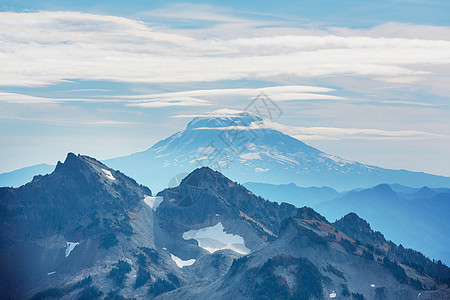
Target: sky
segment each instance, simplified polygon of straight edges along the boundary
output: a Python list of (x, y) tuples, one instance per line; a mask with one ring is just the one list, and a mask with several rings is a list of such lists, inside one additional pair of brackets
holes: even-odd
[(158, 141), (184, 128), (192, 116), (210, 113), (219, 109), (243, 110), (260, 92), (264, 92), (281, 108), (282, 114), (271, 120), (272, 126), (330, 154), (372, 165), (450, 176), (450, 19), (450, 2), (427, 0), (262, 1), (126, 1), (0, 1), (0, 173), (41, 163), (54, 164), (69, 152), (86, 154), (102, 160), (145, 150)]

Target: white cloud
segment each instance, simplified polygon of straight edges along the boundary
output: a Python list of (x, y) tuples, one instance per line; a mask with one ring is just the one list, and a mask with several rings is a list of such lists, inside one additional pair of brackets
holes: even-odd
[[(406, 140), (441, 137), (449, 137), (444, 135), (435, 133), (413, 130), (390, 130), (359, 128), (347, 128), (325, 127), (306, 127), (285, 125), (266, 119), (261, 122), (254, 122), (247, 126), (204, 127), (196, 128), (196, 130), (252, 130), (271, 129), (279, 131), (303, 141), (314, 140)], [(203, 116), (215, 115), (213, 111), (211, 114), (207, 114)]]
[(158, 98), (150, 99), (135, 101), (132, 103), (126, 104), (127, 106), (142, 107), (146, 108), (155, 107), (181, 106), (206, 106), (211, 105), (209, 101), (197, 98), (191, 97), (170, 97), (166, 98)]
[(289, 126), (273, 122), (269, 120), (264, 120), (264, 127), (277, 130), (301, 140), (344, 140), (348, 139), (363, 140), (404, 140), (419, 139), (437, 137), (446, 137), (443, 135), (429, 132), (413, 130), (388, 130), (376, 129), (346, 128), (324, 127), (311, 127)]
[[(147, 108), (156, 107), (185, 106), (207, 106), (212, 105), (210, 101), (199, 97), (213, 98), (219, 96), (227, 96), (232, 97), (239, 96), (253, 98), (262, 92), (266, 93), (272, 100), (278, 101), (301, 100), (341, 100), (345, 98), (332, 95), (315, 93), (311, 92), (327, 92), (335, 90), (329, 88), (309, 86), (273, 86), (269, 87), (257, 88), (193, 90), (190, 90), (177, 92), (135, 95), (109, 96), (104, 96), (98, 95), (94, 98), (58, 98), (42, 97), (10, 92), (0, 92), (0, 103), (31, 104), (42, 104), (72, 102), (97, 102), (101, 103), (114, 102), (123, 102), (126, 106)], [(101, 92), (102, 90), (96, 90), (94, 91)]]
[(4, 103), (27, 104), (47, 104), (52, 103), (75, 102), (120, 102), (125, 100), (111, 99), (84, 98), (58, 98), (40, 97), (29, 95), (19, 93), (5, 92), (0, 92), (0, 103)]
[(120, 102), (125, 103), (126, 106), (143, 107), (157, 107), (180, 106), (204, 106), (211, 105), (207, 100), (191, 97), (171, 97), (147, 99), (143, 100), (121, 99), (114, 97), (106, 99), (97, 98), (60, 98), (38, 97), (24, 94), (7, 92), (0, 92), (0, 103), (9, 103), (25, 105), (32, 105), (49, 104), (81, 102), (102, 103), (108, 103)]
[(341, 100), (345, 98), (332, 95), (318, 94), (322, 92), (330, 92), (335, 90), (329, 88), (309, 86), (270, 86), (272, 87), (252, 88), (228, 89), (189, 90), (177, 92), (165, 93), (148, 94), (125, 96), (115, 96), (121, 99), (130, 99), (134, 103), (127, 104), (127, 106), (146, 107), (177, 106), (202, 106), (211, 105), (210, 101), (198, 97), (208, 98), (225, 97), (243, 97), (251, 99), (256, 97), (263, 91), (271, 100), (278, 101), (303, 100)]
[(420, 102), (410, 101), (394, 100), (390, 100), (388, 101), (380, 101), (381, 103), (392, 104), (412, 105), (415, 106), (434, 106), (433, 104), (429, 103)]
[(320, 94), (304, 93), (281, 93), (279, 94), (275, 94), (271, 96), (270, 97), (271, 100), (278, 101), (288, 101), (307, 100), (343, 100), (346, 98), (337, 96)]
[(230, 109), (219, 109), (211, 112), (207, 112), (203, 114), (191, 114), (175, 115), (171, 117), (176, 118), (186, 118), (205, 117), (218, 117), (235, 116), (244, 112), (242, 111)]
[(378, 80), (386, 82), (399, 83), (411, 83), (419, 81), (424, 79), (423, 77), (413, 76), (404, 76), (402, 77), (387, 77), (375, 78)]
[[(299, 77), (344, 76), (364, 76), (393, 81), (397, 78), (409, 78), (409, 82), (427, 77), (430, 71), (424, 69), (423, 65), (444, 65), (450, 63), (450, 41), (410, 37), (414, 28), (404, 24), (407, 38), (382, 37), (369, 31), (360, 31), (357, 36), (336, 29), (316, 36), (314, 31), (288, 35), (283, 34), (253, 37), (259, 32), (257, 28), (249, 28), (240, 38), (230, 39), (223, 37), (195, 37), (182, 31), (172, 31), (149, 27), (146, 23), (120, 17), (68, 12), (49, 12), (23, 13), (1, 12), (0, 17), (0, 60), (2, 64), (0, 71), (0, 84), (25, 86), (46, 85), (73, 79), (94, 80), (108, 80), (126, 82), (165, 83), (192, 82), (249, 79), (265, 79), (278, 76)], [(421, 28), (422, 32), (437, 32), (448, 29), (430, 26)], [(206, 8), (202, 19), (210, 19)], [(232, 22), (226, 18), (222, 21)]]
[(310, 86), (297, 85), (295, 86), (288, 85), (284, 86), (273, 86), (257, 88), (240, 88), (218, 89), (189, 90), (185, 91), (166, 93), (149, 94), (126, 96), (116, 96), (119, 98), (127, 98), (131, 99), (150, 98), (167, 97), (200, 96), (219, 96), (230, 95), (251, 96), (255, 96), (262, 92), (263, 92), (270, 96), (276, 95), (284, 93), (296, 93), (300, 94), (305, 93), (323, 93), (336, 91), (333, 89), (324, 87)]
[(450, 40), (450, 27), (446, 26), (419, 25), (415, 24), (407, 24), (395, 22), (390, 22), (379, 25), (372, 28), (363, 30), (359, 29), (339, 28), (335, 27), (327, 29), (331, 32), (337, 35), (344, 36), (365, 36), (377, 38), (381, 37), (388, 38), (398, 38), (432, 40)]
[(13, 120), (25, 121), (52, 124), (60, 126), (70, 126), (68, 127), (75, 126), (75, 127), (82, 126), (118, 126), (131, 125), (135, 125), (140, 124), (135, 122), (120, 121), (112, 120), (95, 119), (73, 118), (54, 118), (56, 117), (48, 118), (33, 118), (27, 117), (5, 116), (0, 116), (0, 119)]
[(229, 15), (230, 11), (224, 8), (219, 8), (206, 4), (177, 3), (173, 3), (161, 8), (139, 14), (139, 16), (149, 16), (155, 18), (173, 19), (193, 21), (202, 21), (225, 22), (243, 22), (244, 20), (240, 18), (234, 17), (230, 14)]

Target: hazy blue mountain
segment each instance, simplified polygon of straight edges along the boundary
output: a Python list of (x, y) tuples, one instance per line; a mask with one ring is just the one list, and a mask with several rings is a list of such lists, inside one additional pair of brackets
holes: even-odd
[(276, 185), (272, 184), (264, 183), (246, 182), (244, 186), (258, 195), (264, 198), (281, 203), (282, 202), (286, 202), (299, 207), (305, 206), (312, 207), (320, 203), (338, 198), (341, 194), (329, 187), (299, 187), (293, 183)]
[[(402, 197), (402, 193), (394, 191), (389, 185), (383, 184), (369, 189), (348, 192), (344, 196), (330, 201), (317, 204), (313, 208), (330, 220), (339, 219), (350, 212), (354, 212), (369, 222), (377, 230), (383, 232), (386, 238), (410, 248), (416, 249), (428, 256), (435, 259), (440, 259), (450, 264), (450, 225), (448, 221), (450, 217), (450, 193), (437, 193), (425, 187), (409, 194), (409, 198)], [(431, 198), (417, 198), (425, 195)]]
[(56, 167), (51, 165), (45, 164), (41, 164), (37, 165), (23, 168), (9, 172), (0, 174), (0, 186), (5, 186), (18, 187), (32, 180), (33, 177), (37, 175), (43, 175), (51, 173), (54, 169)]
[(357, 217), (344, 219), (340, 224), (348, 235), (339, 230), (311, 208), (298, 208), (290, 204), (271, 202), (255, 195), (244, 187), (218, 172), (205, 167), (197, 169), (184, 178), (178, 186), (164, 190), (154, 198), (147, 187), (137, 184), (134, 180), (90, 157), (69, 154), (64, 163), (58, 163), (53, 173), (43, 176), (37, 176), (29, 183), (18, 188), (0, 188), (0, 284), (0, 298), (31, 299), (119, 299), (123, 296), (128, 298), (191, 299), (239, 299), (282, 298), (322, 299), (334, 295), (372, 298), (401, 299), (417, 297), (420, 292), (425, 299), (448, 299), (450, 290), (442, 285), (450, 279), (450, 269), (441, 263), (435, 263), (416, 253), (391, 243), (389, 248), (367, 245), (349, 236), (353, 231), (361, 233), (358, 238), (365, 242), (371, 235), (366, 223)]
[(400, 196), (407, 199), (413, 199), (422, 198), (427, 199), (431, 198), (440, 193), (450, 193), (450, 188), (440, 187), (442, 188), (431, 188), (427, 186), (419, 187), (409, 187), (397, 184), (389, 184), (389, 185), (392, 189), (394, 191)]
[(392, 190), (398, 193), (411, 194), (416, 192), (421, 188), (417, 187), (411, 187), (398, 184), (389, 184)]
[[(146, 151), (108, 160), (105, 163), (132, 176), (140, 183), (147, 185), (158, 191), (170, 186), (176, 175), (181, 178), (200, 166), (209, 166), (241, 182), (262, 182), (274, 184), (283, 184), (294, 183), (299, 186), (327, 186), (342, 191), (361, 187), (365, 188), (382, 183), (400, 184), (413, 187), (450, 187), (450, 178), (446, 177), (402, 170), (389, 170), (344, 159), (325, 153), (279, 131), (260, 126), (261, 119), (257, 116), (243, 113), (219, 117), (215, 116), (194, 118), (185, 129), (157, 143)], [(0, 185), (4, 185), (2, 180)]]
[(414, 191), (405, 193), (406, 192), (397, 192), (398, 195), (406, 199), (428, 199), (434, 197), (438, 192), (426, 186), (423, 187), (419, 189), (415, 189)]

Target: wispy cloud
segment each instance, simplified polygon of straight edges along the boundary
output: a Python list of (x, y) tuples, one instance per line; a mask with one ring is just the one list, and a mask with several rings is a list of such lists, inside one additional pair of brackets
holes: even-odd
[[(293, 126), (285, 125), (265, 119), (267, 120), (256, 121), (247, 126), (234, 126), (212, 127), (201, 127), (196, 130), (252, 130), (271, 129), (279, 131), (303, 141), (314, 140), (401, 140), (411, 140), (429, 138), (448, 138), (449, 136), (430, 132), (413, 130), (390, 130), (363, 128), (348, 128), (326, 127), (311, 127)], [(203, 114), (175, 115), (174, 118), (212, 117), (235, 116), (244, 112), (242, 111), (225, 109), (221, 109)]]
[(336, 91), (333, 89), (323, 87), (307, 86), (269, 86), (271, 87), (253, 88), (227, 89), (214, 89), (194, 90), (166, 93), (146, 94), (126, 96), (116, 96), (117, 98), (126, 99), (135, 99), (126, 106), (147, 107), (176, 106), (203, 106), (212, 105), (208, 99), (213, 99), (219, 97), (238, 97), (253, 98), (262, 92), (266, 93), (272, 100), (277, 101), (317, 100), (342, 100), (346, 98), (322, 93)]
[(243, 111), (230, 109), (219, 109), (211, 112), (207, 112), (202, 114), (185, 114), (175, 115), (171, 117), (174, 118), (187, 118), (206, 117), (216, 117), (235, 116), (243, 113)]
[(388, 101), (380, 101), (381, 103), (390, 104), (398, 104), (405, 105), (420, 106), (424, 106), (428, 107), (435, 106), (434, 104), (422, 102), (410, 101), (395, 100), (392, 100)]
[[(181, 31), (176, 33), (151, 27), (145, 23), (126, 18), (70, 12), (7, 13), (3, 11), (0, 15), (0, 58), (2, 65), (0, 72), (0, 85), (30, 86), (54, 84), (68, 79), (107, 80), (126, 82), (170, 83), (272, 78), (278, 76), (300, 77), (343, 76), (363, 76), (373, 78), (402, 78), (407, 81), (427, 76), (430, 72), (422, 68), (423, 65), (441, 65), (450, 63), (450, 40), (382, 37), (361, 31), (357, 36), (335, 30), (318, 36), (312, 32), (299, 35), (272, 35), (255, 37), (259, 31), (253, 27), (253, 32), (235, 39), (220, 37), (195, 37)], [(436, 28), (429, 26), (421, 31), (432, 32)], [(210, 18), (204, 15), (202, 19)]]
[(273, 129), (284, 133), (302, 141), (317, 140), (391, 140), (412, 140), (428, 138), (441, 138), (446, 136), (439, 134), (421, 131), (408, 130), (400, 131), (376, 129), (346, 128), (324, 127), (307, 127), (289, 126), (265, 120), (261, 123), (253, 123), (249, 126), (236, 126), (214, 127), (200, 127), (195, 130), (250, 130)]
[(174, 97), (158, 98), (139, 100), (135, 100), (131, 103), (126, 104), (127, 106), (142, 107), (147, 108), (158, 107), (181, 106), (208, 106), (212, 104), (209, 101), (202, 99), (191, 97), (181, 96), (179, 97)]
[(325, 127), (311, 127), (289, 126), (265, 120), (264, 123), (264, 127), (277, 130), (303, 141), (312, 140), (389, 140), (406, 140), (430, 138), (441, 138), (447, 136), (440, 134), (422, 131), (410, 130), (391, 130), (360, 128), (347, 128)]
[(332, 89), (323, 87), (307, 86), (269, 86), (271, 87), (255, 88), (227, 89), (216, 89), (190, 90), (177, 92), (133, 95), (111, 96), (98, 94), (92, 98), (62, 98), (40, 97), (36, 96), (10, 92), (0, 92), (0, 103), (10, 103), (26, 105), (40, 104), (59, 103), (89, 102), (94, 103), (113, 103), (118, 102), (130, 107), (153, 108), (162, 107), (185, 106), (191, 106), (196, 107), (213, 105), (210, 99), (221, 97), (237, 97), (235, 96), (250, 98), (256, 97), (259, 93), (263, 92), (270, 96), (272, 100), (279, 101), (308, 100), (342, 100), (346, 98), (322, 93), (335, 91)]
[(170, 4), (162, 8), (160, 8), (138, 14), (139, 17), (143, 16), (156, 18), (161, 19), (177, 20), (200, 21), (227, 22), (225, 23), (234, 22), (241, 22), (245, 21), (242, 18), (234, 17), (229, 9), (214, 7), (210, 5), (206, 4), (177, 3), (176, 3)]
[(116, 96), (119, 98), (139, 99), (142, 98), (166, 97), (189, 96), (216, 96), (231, 95), (254, 96), (261, 92), (264, 92), (269, 95), (273, 96), (278, 94), (291, 93), (296, 93), (300, 94), (305, 93), (326, 93), (336, 91), (333, 89), (325, 87), (312, 86), (294, 85), (296, 86), (288, 85), (284, 85), (282, 86), (273, 86), (257, 88), (235, 88), (213, 89), (191, 90), (177, 92), (165, 93), (150, 94), (146, 94), (127, 96)]
[(206, 100), (190, 97), (166, 97), (162, 98), (154, 97), (150, 100), (149, 97), (144, 97), (147, 99), (137, 100), (133, 100), (128, 98), (122, 99), (115, 97), (110, 97), (102, 99), (99, 95), (93, 98), (62, 98), (40, 97), (18, 93), (4, 92), (0, 92), (0, 103), (6, 103), (24, 105), (56, 104), (67, 103), (85, 102), (88, 103), (122, 103), (126, 106), (145, 107), (158, 107), (181, 106), (206, 106), (211, 104)]
[(125, 100), (115, 99), (117, 98), (111, 99), (86, 98), (58, 98), (44, 97), (40, 97), (18, 93), (6, 92), (0, 92), (0, 103), (28, 104), (46, 104), (53, 103), (76, 102), (121, 102)]
[(81, 126), (114, 126), (135, 125), (140, 124), (135, 122), (119, 121), (114, 120), (94, 119), (72, 118), (33, 118), (27, 117), (5, 116), (0, 116), (0, 119), (9, 120), (14, 120), (32, 122), (44, 123), (62, 126), (76, 127)]

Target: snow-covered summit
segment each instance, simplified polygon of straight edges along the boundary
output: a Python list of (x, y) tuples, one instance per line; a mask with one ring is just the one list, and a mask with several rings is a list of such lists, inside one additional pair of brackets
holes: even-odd
[(406, 185), (414, 186), (417, 182), (422, 186), (427, 183), (444, 186), (447, 179), (436, 176), (399, 170), (389, 170), (341, 158), (335, 155), (325, 153), (281, 131), (284, 127), (251, 113), (229, 110), (219, 110), (208, 114), (198, 115), (188, 123), (185, 129), (157, 143), (146, 151), (119, 158), (108, 160), (106, 164), (129, 174), (139, 182), (160, 190), (168, 187), (170, 180), (178, 174), (188, 173), (199, 167), (208, 166), (223, 173), (234, 180), (242, 182), (269, 182), (277, 184), (295, 183), (300, 186), (329, 186), (339, 190), (352, 189), (358, 187), (368, 187), (383, 183), (396, 183), (401, 182)]
[(191, 121), (188, 124), (185, 131), (200, 129), (211, 129), (215, 128), (219, 129), (237, 126), (245, 127), (249, 127), (253, 123), (263, 122), (262, 120), (258, 115), (247, 112), (227, 111), (217, 111), (216, 110), (217, 114), (196, 117)]

